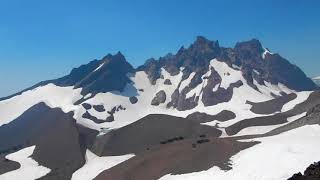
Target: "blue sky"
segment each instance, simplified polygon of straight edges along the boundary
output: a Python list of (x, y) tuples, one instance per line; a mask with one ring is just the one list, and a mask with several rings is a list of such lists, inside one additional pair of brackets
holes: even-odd
[(222, 46), (232, 47), (238, 41), (248, 40), (252, 38), (257, 38), (273, 52), (277, 52), (299, 66), (310, 76), (320, 75), (320, 45), (320, 1), (316, 0), (231, 0), (128, 0), (56, 0), (52, 1), (38, 0), (0, 0), (0, 97), (5, 96), (32, 85), (39, 81), (55, 78), (65, 75), (73, 68), (86, 63), (93, 59), (102, 57), (108, 53), (114, 53), (120, 50), (134, 66), (140, 65), (148, 58), (162, 56), (169, 52), (175, 52), (182, 45), (188, 46), (194, 40), (197, 35), (202, 35), (212, 40), (218, 40)]

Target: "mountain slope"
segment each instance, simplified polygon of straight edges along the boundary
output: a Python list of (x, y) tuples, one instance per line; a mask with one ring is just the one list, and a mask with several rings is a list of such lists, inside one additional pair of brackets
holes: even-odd
[[(286, 152), (288, 148), (297, 151), (302, 147), (304, 152), (313, 153), (312, 145), (317, 146), (319, 114), (315, 112), (320, 101), (320, 95), (315, 84), (299, 68), (277, 54), (272, 53), (256, 39), (237, 43), (234, 48), (221, 47), (218, 41), (212, 41), (200, 36), (187, 48), (181, 47), (176, 54), (169, 54), (158, 59), (150, 59), (144, 64), (134, 69), (120, 52), (114, 55), (108, 55), (100, 60), (95, 60), (72, 70), (69, 75), (57, 79), (44, 81), (14, 95), (0, 99), (0, 177), (23, 177), (25, 170), (24, 162), (32, 160), (34, 169), (42, 169), (43, 174), (37, 174), (37, 178), (46, 179), (81, 179), (81, 177), (103, 179), (175, 179), (184, 178), (197, 179), (201, 178), (252, 179), (263, 179), (275, 177), (288, 178), (314, 161), (319, 161), (320, 157), (312, 157), (302, 153)], [(291, 156), (305, 161), (298, 166), (291, 165), (281, 169), (272, 168), (274, 163), (286, 163)], [(262, 161), (273, 174), (267, 174), (258, 166)], [(244, 167), (249, 161), (252, 165), (246, 171)], [(280, 152), (274, 152), (272, 146), (280, 148)], [(16, 155), (24, 155), (15, 160)], [(299, 139), (301, 145), (295, 146)], [(257, 172), (250, 176), (249, 172)]]

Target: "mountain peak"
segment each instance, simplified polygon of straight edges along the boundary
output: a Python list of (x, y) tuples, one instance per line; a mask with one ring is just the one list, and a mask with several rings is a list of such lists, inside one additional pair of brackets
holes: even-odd
[(212, 49), (219, 48), (219, 42), (217, 41), (211, 41), (206, 38), (203, 36), (197, 36), (196, 40), (194, 42), (190, 47), (190, 48), (194, 48), (199, 49), (208, 48)]
[(249, 51), (253, 53), (259, 54), (259, 55), (264, 52), (264, 49), (260, 41), (259, 40), (254, 38), (255, 39), (248, 40), (250, 41), (238, 42), (235, 46), (236, 51), (237, 49), (241, 51)]
[(122, 51), (118, 51), (117, 54), (113, 55), (116, 57), (118, 57), (122, 59), (125, 59), (124, 55), (120, 52)]
[(117, 61), (121, 61), (126, 62), (126, 59), (124, 55), (119, 51), (117, 53), (113, 55), (111, 54), (110, 53), (103, 57), (102, 60), (105, 61), (109, 60), (110, 61), (115, 61), (113, 60)]

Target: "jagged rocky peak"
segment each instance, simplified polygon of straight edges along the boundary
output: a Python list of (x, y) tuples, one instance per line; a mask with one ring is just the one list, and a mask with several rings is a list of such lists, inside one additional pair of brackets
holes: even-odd
[(141, 70), (146, 72), (146, 74), (147, 74), (151, 84), (155, 84), (156, 80), (160, 78), (160, 70), (161, 66), (159, 62), (160, 61), (158, 61), (153, 58), (151, 58), (147, 60), (144, 65), (141, 66), (137, 68), (137, 71), (141, 71)]
[(308, 90), (312, 90), (316, 88), (316, 85), (298, 67), (292, 64), (278, 54), (266, 53), (267, 50), (263, 47), (260, 41), (256, 39), (236, 43), (235, 48), (228, 48), (220, 47), (218, 41), (211, 41), (202, 36), (198, 36), (194, 42), (187, 48), (181, 47), (176, 54), (172, 54), (162, 57), (157, 60), (153, 59), (148, 60), (144, 65), (138, 68), (138, 70), (143, 70), (147, 73), (152, 85), (160, 76), (160, 71), (162, 67), (172, 75), (176, 75), (180, 72), (180, 68), (183, 67), (183, 79), (187, 78), (192, 72), (196, 72), (195, 80), (198, 79), (196, 84), (201, 83), (200, 77), (209, 70), (208, 68), (211, 60), (215, 58), (226, 63), (231, 67), (234, 65), (240, 67), (244, 77), (247, 81), (249, 85), (256, 89), (255, 81), (261, 85), (266, 81), (276, 85), (279, 83), (283, 84), (292, 89), (297, 91)]
[(254, 87), (253, 82), (255, 79), (259, 84), (263, 85), (265, 81), (276, 85), (279, 83), (286, 85), (288, 88), (299, 91), (308, 90), (312, 90), (316, 89), (316, 85), (305, 74), (301, 69), (276, 53), (275, 54), (269, 53), (264, 54), (266, 51), (270, 52), (262, 46), (259, 40), (255, 39), (249, 40), (251, 41), (240, 42), (236, 44), (233, 50), (234, 54), (234, 58), (228, 57), (234, 61), (230, 62), (241, 67), (241, 71), (243, 72), (243, 75), (250, 85)]
[(157, 60), (153, 58), (147, 60), (145, 64), (139, 67), (137, 70), (142, 70), (147, 73), (151, 83), (154, 84), (157, 79), (160, 78), (160, 69), (163, 68), (167, 71), (172, 75), (176, 75), (180, 72), (180, 68), (184, 66), (184, 77), (187, 78), (191, 72), (199, 72), (203, 73), (208, 70), (210, 60), (218, 57), (221, 51), (218, 41), (211, 41), (202, 36), (198, 36), (194, 42), (187, 48), (181, 47), (175, 55), (170, 53), (163, 57), (161, 57)]
[[(76, 88), (82, 88), (82, 94), (85, 95), (90, 93), (93, 95), (102, 92), (119, 91), (123, 91), (126, 85), (131, 82), (127, 75), (136, 71), (144, 71), (150, 80), (151, 84), (155, 84), (158, 79), (161, 78), (161, 68), (165, 69), (172, 77), (182, 72), (182, 81), (188, 78), (192, 72), (194, 74), (188, 86), (183, 92), (173, 94), (176, 97), (184, 96), (198, 85), (203, 82), (202, 76), (212, 70), (209, 69), (211, 60), (216, 59), (229, 65), (230, 68), (240, 67), (239, 69), (249, 85), (257, 90), (257, 84), (264, 85), (266, 81), (277, 86), (280, 83), (291, 89), (299, 91), (316, 89), (317, 87), (313, 81), (305, 75), (303, 71), (282, 57), (278, 54), (269, 53), (265, 55), (266, 50), (257, 39), (237, 43), (234, 48), (229, 48), (221, 47), (218, 41), (211, 41), (202, 36), (198, 36), (192, 44), (188, 48), (181, 47), (176, 54), (170, 53), (158, 59), (151, 58), (143, 65), (135, 69), (127, 62), (123, 54), (119, 52), (113, 55), (109, 54), (104, 57), (100, 60), (94, 60), (87, 64), (79, 67), (72, 70), (70, 74), (61, 78), (42, 82), (28, 89), (30, 89), (52, 83), (58, 86), (73, 86)], [(219, 82), (210, 82), (220, 78), (216, 76), (208, 80), (208, 85), (219, 84)], [(198, 101), (198, 97), (194, 97), (188, 100), (194, 105), (187, 107), (191, 108), (196, 105), (195, 101)], [(182, 103), (178, 101), (170, 105), (178, 104)]]
[(87, 76), (79, 81), (74, 87), (83, 87), (83, 94), (94, 93), (114, 91), (123, 91), (125, 85), (131, 81), (126, 74), (134, 72), (133, 68), (126, 60), (122, 53), (118, 52), (117, 54), (113, 55), (108, 55), (103, 58), (100, 62), (99, 66), (94, 69), (91, 73), (87, 74)]
[(133, 71), (133, 67), (128, 63), (124, 55), (119, 51), (120, 52), (118, 52), (114, 55), (110, 54), (106, 55), (101, 61), (105, 62), (107, 64), (111, 64), (115, 66), (118, 66), (127, 70), (128, 71)]
[(211, 41), (202, 36), (198, 36), (195, 41), (195, 42), (191, 44), (188, 48), (181, 48), (175, 56), (171, 56), (170, 60), (171, 59), (176, 59), (176, 61), (181, 61), (177, 64), (181, 66), (179, 67), (184, 67), (194, 71), (198, 71), (202, 70), (203, 66), (208, 65), (209, 60), (210, 60), (220, 55), (220, 49), (219, 42), (217, 41)]
[(53, 83), (59, 86), (73, 86), (76, 88), (82, 88), (82, 94), (85, 95), (90, 93), (94, 94), (102, 92), (117, 91), (122, 91), (126, 85), (131, 80), (127, 76), (128, 73), (133, 73), (134, 69), (127, 61), (122, 53), (118, 51), (118, 53), (114, 55), (110, 54), (107, 55), (100, 60), (95, 60), (86, 65), (83, 65), (78, 68), (73, 69), (70, 74), (59, 79), (53, 80)]
[(213, 51), (218, 51), (220, 47), (219, 46), (219, 42), (217, 41), (211, 41), (202, 36), (197, 36), (196, 40), (189, 48), (189, 50), (197, 51), (199, 53), (203, 53)]
[[(267, 82), (275, 85), (282, 84), (293, 90), (299, 91), (316, 89), (316, 85), (296, 66), (292, 64), (278, 54), (269, 53), (266, 55), (267, 50), (262, 45), (260, 41), (256, 39), (237, 43), (234, 48), (228, 48), (220, 47), (218, 41), (211, 41), (199, 35), (194, 42), (187, 48), (181, 47), (176, 54), (170, 54), (160, 58), (157, 60), (153, 58), (148, 60), (145, 64), (137, 69), (145, 71), (148, 76), (151, 83), (155, 84), (157, 79), (161, 78), (161, 68), (165, 69), (171, 76), (175, 76), (181, 72), (181, 67), (183, 67), (181, 81), (186, 80), (192, 72), (194, 74), (189, 83), (184, 89), (180, 90), (178, 86), (171, 96), (171, 102), (167, 103), (167, 107), (172, 107), (181, 110), (191, 109), (198, 105), (199, 96), (188, 97), (187, 94), (204, 81), (202, 77), (210, 71), (211, 75), (207, 79), (206, 85), (202, 90), (202, 100), (206, 106), (214, 105), (218, 103), (228, 101), (232, 96), (233, 88), (240, 87), (244, 83), (259, 91), (258, 86), (263, 85)], [(209, 69), (211, 60), (215, 59), (227, 63), (231, 69), (234, 65), (238, 66), (246, 82), (242, 82), (240, 80), (228, 88), (218, 88), (217, 92), (212, 92), (213, 88), (221, 83), (223, 78), (217, 73), (213, 67)]]
[(235, 47), (234, 48), (237, 53), (245, 54), (250, 56), (257, 56), (261, 57), (261, 55), (265, 50), (262, 45), (260, 41), (257, 39), (252, 39), (252, 40), (241, 42), (236, 43)]

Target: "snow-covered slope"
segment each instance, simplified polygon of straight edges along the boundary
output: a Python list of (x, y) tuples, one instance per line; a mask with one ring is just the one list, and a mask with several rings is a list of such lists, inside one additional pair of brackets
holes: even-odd
[[(235, 150), (231, 148), (220, 152), (231, 152), (232, 157), (229, 161), (232, 165), (229, 171), (220, 170), (221, 164), (216, 165), (212, 162), (201, 161), (183, 171), (185, 175), (161, 174), (179, 169), (179, 164), (159, 173), (156, 168), (151, 173), (150, 179), (212, 179), (284, 179), (305, 168), (313, 161), (319, 161), (320, 157), (309, 156), (309, 153), (316, 153), (312, 146), (320, 146), (316, 141), (320, 129), (318, 125), (304, 126), (309, 119), (310, 110), (320, 103), (320, 96), (314, 83), (297, 67), (291, 64), (276, 53), (271, 53), (256, 40), (239, 43), (233, 48), (221, 48), (217, 41), (211, 41), (199, 36), (196, 41), (188, 49), (182, 48), (174, 55), (168, 55), (157, 60), (152, 59), (136, 69), (131, 66), (120, 52), (115, 55), (108, 55), (100, 60), (95, 60), (72, 70), (70, 74), (61, 78), (42, 82), (21, 92), (0, 100), (0, 134), (9, 140), (12, 133), (7, 133), (12, 129), (20, 129), (19, 137), (29, 136), (33, 139), (20, 139), (19, 143), (9, 142), (5, 146), (13, 146), (0, 151), (0, 179), (18, 177), (27, 174), (25, 178), (33, 179), (41, 177), (63, 178), (81, 179), (91, 179), (107, 172), (118, 177), (126, 176), (139, 177), (131, 173), (132, 164), (137, 165), (137, 173), (145, 164), (161, 161), (180, 151), (187, 155), (178, 161), (183, 163), (187, 157), (205, 159), (212, 154), (197, 153), (198, 149), (205, 152), (214, 146), (201, 144), (211, 143), (210, 138), (223, 147), (242, 147)], [(54, 158), (43, 158), (43, 151), (49, 151), (46, 144), (52, 144), (66, 148), (70, 155), (76, 154), (70, 162), (78, 158), (71, 170), (65, 167), (69, 160), (65, 160), (62, 170), (56, 171), (59, 164)], [(162, 121), (158, 126), (164, 128), (162, 122), (169, 126), (166, 130), (154, 127), (154, 132), (149, 132), (150, 137), (146, 137), (143, 132), (134, 132), (152, 128), (142, 121), (156, 117), (172, 118), (172, 122)], [(54, 133), (48, 129), (48, 134), (42, 131), (29, 130), (25, 133), (20, 126), (24, 124), (24, 120), (30, 124), (38, 122), (40, 128), (47, 128), (51, 125)], [(302, 127), (286, 131), (282, 134), (269, 136), (270, 132), (292, 124), (300, 125), (303, 120)], [(53, 166), (52, 171), (44, 166), (40, 166), (29, 157), (34, 154), (40, 156), (41, 163)], [(21, 168), (9, 172), (7, 167), (1, 175), (1, 167), (5, 167), (19, 161)], [(239, 138), (243, 141), (259, 141), (261, 144), (239, 145), (239, 141), (233, 140), (229, 142), (229, 138)], [(57, 143), (56, 131), (73, 136)], [(41, 113), (38, 117), (51, 124), (41, 124), (34, 113)], [(131, 136), (137, 137), (141, 141), (128, 142)], [(298, 166), (288, 162), (292, 159), (301, 162)], [(32, 152), (39, 144), (43, 146), (36, 152)], [(30, 167), (30, 173), (39, 169), (39, 173), (26, 174)], [(185, 121), (195, 123), (194, 127), (190, 127)], [(64, 153), (58, 147), (55, 154)], [(123, 141), (112, 141), (121, 137)], [(213, 133), (198, 134), (200, 131)], [(174, 134), (170, 128), (175, 128)], [(158, 114), (150, 117), (149, 114)], [(210, 168), (205, 167), (210, 163)], [(61, 112), (55, 108), (61, 108)], [(72, 146), (66, 146), (72, 142)]]
[[(196, 95), (200, 97), (199, 104), (191, 110), (180, 111), (174, 108), (167, 108), (167, 103), (171, 102), (171, 97), (175, 89), (183, 89), (189, 85), (192, 78), (182, 79), (182, 72), (172, 77), (166, 70), (162, 69), (161, 74), (164, 78), (157, 80), (155, 85), (150, 84), (147, 76), (145, 72), (139, 71), (134, 74), (129, 76), (132, 82), (126, 86), (123, 92), (118, 92), (114, 91), (105, 93), (99, 93), (90, 98), (83, 100), (81, 104), (73, 104), (83, 97), (81, 94), (81, 88), (75, 89), (72, 87), (60, 87), (53, 84), (38, 87), (32, 90), (27, 91), (17, 96), (0, 102), (0, 112), (2, 115), (1, 124), (8, 123), (16, 118), (32, 106), (42, 101), (52, 108), (59, 107), (65, 112), (74, 111), (74, 117), (78, 122), (86, 127), (98, 130), (105, 129), (116, 129), (132, 123), (149, 114), (168, 114), (181, 117), (185, 117), (190, 114), (196, 112), (203, 112), (210, 115), (214, 115), (224, 110), (232, 111), (236, 114), (236, 118), (220, 124), (223, 128), (244, 119), (261, 116), (250, 111), (251, 105), (247, 104), (247, 101), (254, 102), (260, 102), (269, 100), (275, 98), (271, 95), (280, 95), (280, 92), (292, 93), (296, 92), (282, 85), (272, 85), (269, 83), (262, 85), (257, 84), (258, 90), (255, 89), (248, 85), (240, 70), (236, 70), (228, 66), (226, 63), (213, 59), (210, 63), (209, 69), (215, 69), (222, 79), (221, 83), (217, 84), (215, 89), (212, 89), (212, 92), (218, 91), (218, 87), (226, 89), (233, 83), (240, 81), (244, 84), (241, 87), (233, 89), (231, 99), (227, 102), (223, 102), (213, 106), (206, 106), (201, 102), (203, 89), (209, 81), (205, 78), (202, 83), (189, 92), (190, 96)], [(105, 119), (110, 115), (109, 113), (113, 108), (121, 106), (126, 109), (114, 113), (114, 121), (111, 122), (97, 123), (89, 119), (81, 117), (86, 111), (82, 104), (99, 105), (103, 105), (105, 111), (99, 112), (92, 108), (87, 112), (99, 119)], [(307, 98), (309, 93), (297, 93), (298, 97), (294, 100), (284, 105), (283, 111), (287, 111), (293, 108), (295, 104), (301, 103)], [(159, 90), (163, 90), (167, 95), (166, 101), (158, 106), (152, 106), (151, 102), (155, 95)], [(132, 104), (128, 98), (133, 96), (137, 97), (138, 101), (136, 104)], [(173, 84), (165, 86), (164, 82), (168, 78)], [(215, 126), (218, 121), (213, 121), (205, 124)], [(143, 89), (136, 94), (136, 89)]]
[(182, 175), (167, 175), (161, 178), (161, 180), (193, 180), (198, 179), (207, 180), (211, 179), (228, 180), (232, 179), (245, 180), (256, 180), (287, 179), (297, 172), (301, 172), (316, 160), (320, 159), (320, 155), (316, 152), (320, 145), (320, 141), (318, 141), (320, 134), (320, 125), (313, 125), (311, 126), (305, 126), (276, 136), (254, 139), (252, 140), (261, 142), (261, 143), (246, 150), (242, 151), (231, 158), (232, 164), (232, 169), (228, 171), (224, 171), (215, 166), (207, 171), (200, 172)]
[(9, 160), (18, 162), (20, 164), (20, 168), (16, 170), (9, 172), (6, 173), (0, 176), (0, 179), (7, 180), (19, 179), (32, 180), (37, 179), (43, 176), (44, 176), (50, 172), (50, 169), (47, 168), (39, 165), (39, 164), (30, 157), (33, 153), (35, 146), (31, 146), (23, 149), (17, 152), (8, 155), (5, 157)]
[(69, 112), (75, 110), (76, 106), (74, 104), (77, 100), (81, 99), (82, 95), (80, 93), (82, 89), (73, 89), (73, 87), (60, 87), (53, 84), (47, 84), (49, 85), (42, 86), (25, 92), (20, 95), (18, 95), (6, 100), (0, 101), (0, 115), (1, 113), (0, 125), (6, 124), (10, 122), (18, 117), (24, 112), (34, 105), (43, 102), (49, 106), (53, 108), (57, 107), (61, 108), (65, 112)]
[(107, 157), (100, 157), (96, 155), (88, 150), (87, 149), (86, 156), (86, 162), (84, 166), (79, 169), (73, 174), (72, 179), (73, 180), (93, 179), (99, 174), (105, 170), (110, 168), (133, 157), (134, 155), (115, 156)]

